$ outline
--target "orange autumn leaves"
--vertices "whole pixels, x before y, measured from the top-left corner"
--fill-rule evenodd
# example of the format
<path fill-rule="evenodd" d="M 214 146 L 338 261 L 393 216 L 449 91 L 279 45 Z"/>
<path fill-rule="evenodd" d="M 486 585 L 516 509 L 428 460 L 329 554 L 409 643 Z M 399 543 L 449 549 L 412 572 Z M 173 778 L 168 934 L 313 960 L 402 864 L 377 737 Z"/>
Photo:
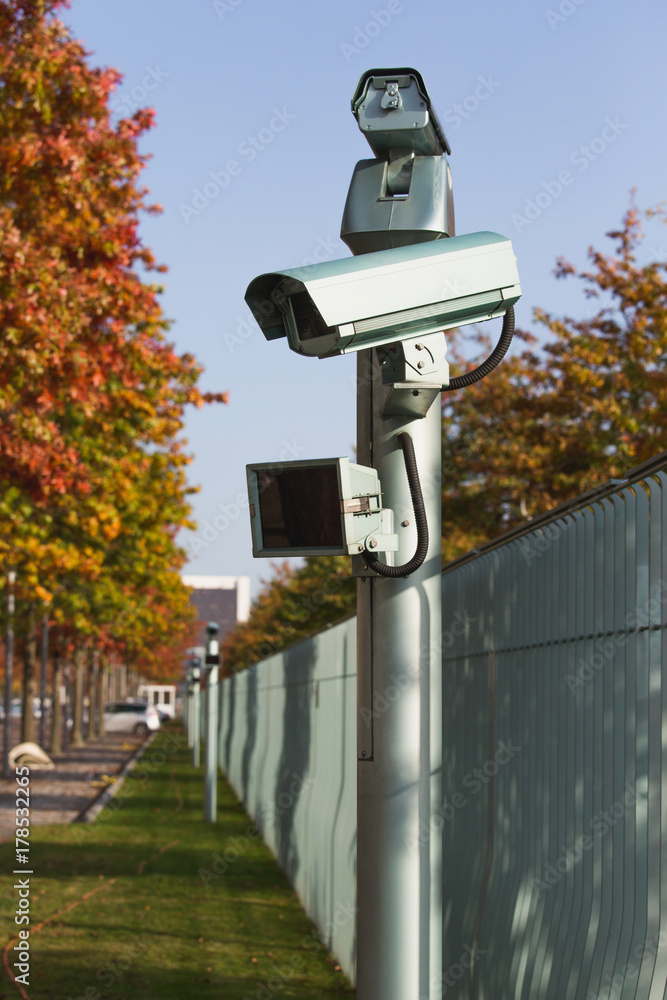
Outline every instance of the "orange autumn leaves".
<path fill-rule="evenodd" d="M 110 649 L 158 663 L 165 641 L 185 636 L 191 622 L 187 594 L 178 574 L 184 559 L 174 537 L 190 516 L 181 430 L 186 405 L 227 399 L 223 394 L 202 394 L 197 387 L 200 369 L 191 354 L 178 355 L 168 340 L 155 274 L 163 271 L 138 234 L 140 212 L 160 210 L 146 203 L 147 190 L 138 183 L 146 158 L 138 152 L 137 141 L 154 122 L 150 108 L 114 123 L 107 103 L 120 74 L 90 67 L 84 50 L 57 18 L 58 0 L 1 0 L 0 5 L 0 566 L 17 570 L 18 597 L 27 602 L 53 600 L 53 618 L 78 636 L 94 637 Z"/>
<path fill-rule="evenodd" d="M 587 318 L 557 317 L 541 309 L 534 310 L 534 321 L 548 333 L 545 341 L 523 332 L 524 349 L 514 351 L 489 378 L 466 390 L 445 396 L 443 431 L 443 554 L 450 559 L 536 514 L 549 509 L 610 478 L 621 478 L 629 469 L 667 449 L 667 262 L 644 237 L 644 226 L 649 225 L 658 243 L 655 228 L 666 221 L 663 207 L 641 211 L 632 203 L 620 226 L 607 234 L 615 246 L 609 255 L 589 247 L 589 266 L 580 271 L 560 258 L 554 272 L 558 279 L 578 279 L 594 311 Z"/>

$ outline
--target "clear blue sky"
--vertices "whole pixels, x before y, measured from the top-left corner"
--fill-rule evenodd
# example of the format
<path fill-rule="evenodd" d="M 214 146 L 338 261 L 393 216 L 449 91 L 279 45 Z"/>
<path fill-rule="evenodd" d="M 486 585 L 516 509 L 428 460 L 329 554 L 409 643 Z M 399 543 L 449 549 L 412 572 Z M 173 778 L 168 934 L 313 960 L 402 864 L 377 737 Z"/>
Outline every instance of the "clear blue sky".
<path fill-rule="evenodd" d="M 203 389 L 230 392 L 230 403 L 189 414 L 190 481 L 202 487 L 193 504 L 200 531 L 220 513 L 224 515 L 187 567 L 187 572 L 251 576 L 255 593 L 260 576 L 270 576 L 269 562 L 252 558 L 247 511 L 239 509 L 247 462 L 353 454 L 355 432 L 354 356 L 323 361 L 297 357 L 281 342 L 265 342 L 242 299 L 248 282 L 261 272 L 302 264 L 317 253 L 332 259 L 350 254 L 337 235 L 353 165 L 370 154 L 349 107 L 359 75 L 371 67 L 412 66 L 421 71 L 452 148 L 457 234 L 492 229 L 513 239 L 524 295 L 517 308 L 518 323 L 528 328 L 534 306 L 581 315 L 588 309 L 571 283 L 555 282 L 551 272 L 558 254 L 582 265 L 591 242 L 605 248 L 604 233 L 617 225 L 636 185 L 639 205 L 655 204 L 665 196 L 666 9 L 663 0 L 516 0 L 512 3 L 405 0 L 325 3 L 307 0 L 75 0 L 63 17 L 91 53 L 92 64 L 118 67 L 125 79 L 113 99 L 120 114 L 148 105 L 157 111 L 157 125 L 141 146 L 152 158 L 143 178 L 165 214 L 143 220 L 143 239 L 169 268 L 163 303 L 178 350 L 193 352 L 205 368 Z M 667 231 L 651 234 L 647 251 L 667 258 Z M 526 203 L 540 195 L 538 207 L 526 223 Z M 558 189 L 563 170 L 570 180 Z"/>

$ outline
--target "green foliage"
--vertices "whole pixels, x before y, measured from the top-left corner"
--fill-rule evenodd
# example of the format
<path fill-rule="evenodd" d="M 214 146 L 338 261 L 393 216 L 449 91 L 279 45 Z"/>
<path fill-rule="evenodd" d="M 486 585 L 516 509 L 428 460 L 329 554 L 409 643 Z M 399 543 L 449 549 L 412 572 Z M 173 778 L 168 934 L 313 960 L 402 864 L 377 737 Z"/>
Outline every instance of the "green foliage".
<path fill-rule="evenodd" d="M 179 573 L 185 556 L 174 540 L 178 530 L 191 524 L 185 469 L 189 461 L 180 439 L 186 406 L 226 400 L 225 394 L 202 395 L 196 386 L 201 370 L 191 355 L 174 352 L 152 272 L 164 272 L 137 234 L 141 212 L 160 212 L 160 206 L 146 204 L 147 191 L 139 183 L 146 158 L 138 152 L 138 141 L 153 125 L 153 111 L 145 108 L 114 124 L 108 101 L 121 76 L 114 70 L 89 67 L 85 50 L 56 16 L 62 0 L 0 0 L 0 568 L 16 570 L 19 610 L 44 602 L 70 645 L 91 644 L 147 669 L 172 670 L 172 647 L 189 644 L 192 615 Z"/>
<path fill-rule="evenodd" d="M 299 900 L 223 777 L 218 782 L 218 823 L 203 822 L 201 776 L 194 771 L 181 729 L 160 733 L 107 807 L 90 824 L 33 825 L 30 832 L 31 865 L 42 877 L 31 884 L 30 966 L 30 1000 L 52 1000 L 56 997 L 119 998 L 138 1000 L 173 997 L 182 1000 L 239 1000 L 254 998 L 275 977 L 285 985 L 276 995 L 315 1000 L 325 997 L 353 1000 L 354 992 L 300 905 Z M 16 876 L 6 875 L 15 866 L 14 840 L 0 845 L 0 924 L 5 942 L 18 936 L 14 917 L 17 905 Z"/>
<path fill-rule="evenodd" d="M 351 574 L 351 563 L 348 557 L 323 556 L 307 559 L 304 565 L 295 570 L 286 563 L 273 566 L 276 575 L 268 582 L 253 605 L 248 620 L 239 624 L 226 635 L 222 650 L 222 660 L 225 672 L 229 673 L 245 668 L 353 612 L 356 605 L 356 583 Z"/>
<path fill-rule="evenodd" d="M 549 333 L 547 341 L 537 349 L 536 338 L 525 332 L 520 335 L 528 346 L 508 358 L 488 378 L 470 388 L 446 396 L 443 426 L 443 553 L 449 560 L 536 514 L 547 510 L 609 479 L 622 476 L 627 470 L 667 448 L 667 262 L 653 259 L 643 265 L 638 262 L 643 240 L 642 218 L 665 222 L 665 211 L 661 208 L 640 212 L 633 204 L 624 216 L 621 227 L 606 234 L 615 242 L 615 250 L 607 256 L 591 247 L 587 253 L 592 266 L 580 272 L 560 258 L 554 273 L 558 279 L 578 278 L 587 297 L 600 309 L 589 319 L 559 318 L 537 308 L 533 317 Z"/>

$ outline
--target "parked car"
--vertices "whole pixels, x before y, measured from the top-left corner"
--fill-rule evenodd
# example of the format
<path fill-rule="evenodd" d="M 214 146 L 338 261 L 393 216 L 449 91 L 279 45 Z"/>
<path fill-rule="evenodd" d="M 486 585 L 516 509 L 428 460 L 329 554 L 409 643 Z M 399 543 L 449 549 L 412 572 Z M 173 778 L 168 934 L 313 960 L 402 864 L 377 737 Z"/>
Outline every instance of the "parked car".
<path fill-rule="evenodd" d="M 104 720 L 105 731 L 109 733 L 132 733 L 136 735 L 145 735 L 160 728 L 160 720 L 155 708 L 144 701 L 125 701 L 105 703 Z"/>

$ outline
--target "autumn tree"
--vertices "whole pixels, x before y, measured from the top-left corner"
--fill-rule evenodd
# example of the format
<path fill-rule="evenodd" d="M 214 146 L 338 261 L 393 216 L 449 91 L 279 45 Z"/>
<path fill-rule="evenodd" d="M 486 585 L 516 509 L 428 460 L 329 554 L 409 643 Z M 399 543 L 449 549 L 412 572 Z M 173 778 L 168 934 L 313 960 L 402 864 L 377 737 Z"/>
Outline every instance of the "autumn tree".
<path fill-rule="evenodd" d="M 237 624 L 227 635 L 222 645 L 222 660 L 225 673 L 237 671 L 279 651 L 348 614 L 354 612 L 356 604 L 356 583 L 351 574 L 351 563 L 347 557 L 331 556 L 320 556 L 307 559 L 304 565 L 295 569 L 286 563 L 271 566 L 275 575 L 263 585 L 262 591 L 252 606 L 248 620 Z"/>
<path fill-rule="evenodd" d="M 155 663 L 150 647 L 158 633 L 168 636 L 171 618 L 180 623 L 174 631 L 184 638 L 187 593 L 178 576 L 184 557 L 175 540 L 178 529 L 191 523 L 184 468 L 189 460 L 180 438 L 186 406 L 227 399 L 224 394 L 202 395 L 196 385 L 201 370 L 190 354 L 178 355 L 167 338 L 169 325 L 162 312 L 155 275 L 166 270 L 140 240 L 140 213 L 160 211 L 138 182 L 147 158 L 138 152 L 138 141 L 154 122 L 149 108 L 114 123 L 108 98 L 121 79 L 116 70 L 92 68 L 83 48 L 56 15 L 64 0 L 0 0 L 0 567 L 16 569 L 29 679 L 35 664 L 29 624 L 37 606 L 50 601 L 56 622 L 77 641 L 93 639 L 139 659 L 145 654 Z M 134 626 L 124 631 L 117 624 L 125 618 Z"/>
<path fill-rule="evenodd" d="M 585 296 L 600 307 L 591 318 L 557 317 L 539 308 L 534 311 L 535 323 L 549 334 L 541 344 L 531 333 L 521 332 L 525 347 L 508 357 L 488 378 L 470 388 L 444 395 L 443 446 L 443 552 L 450 559 L 533 515 L 547 510 L 608 479 L 618 477 L 667 447 L 667 381 L 664 374 L 667 357 L 667 262 L 658 258 L 640 262 L 644 221 L 665 222 L 663 208 L 640 212 L 632 203 L 619 228 L 607 233 L 615 248 L 608 256 L 590 246 L 588 253 L 589 267 L 581 271 L 560 257 L 554 273 L 558 280 L 575 278 L 581 282 Z"/>

